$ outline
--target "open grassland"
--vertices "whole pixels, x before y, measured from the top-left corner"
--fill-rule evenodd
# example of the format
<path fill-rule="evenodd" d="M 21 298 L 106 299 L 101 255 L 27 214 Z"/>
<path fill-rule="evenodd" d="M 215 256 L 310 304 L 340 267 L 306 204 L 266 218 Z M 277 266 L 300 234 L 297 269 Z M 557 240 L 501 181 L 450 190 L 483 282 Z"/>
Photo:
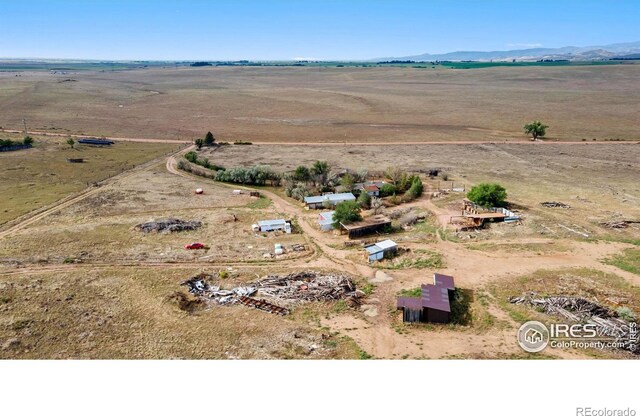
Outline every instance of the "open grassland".
<path fill-rule="evenodd" d="M 24 214 L 52 203 L 68 195 L 86 188 L 95 183 L 128 170 L 135 166 L 177 149 L 178 145 L 166 144 L 153 144 L 120 142 L 110 147 L 98 147 L 78 145 L 73 150 L 66 144 L 64 139 L 57 139 L 36 137 L 36 143 L 32 149 L 0 153 L 0 196 L 0 225 Z M 69 163 L 66 158 L 83 158 L 85 163 Z"/>
<path fill-rule="evenodd" d="M 301 142 L 457 141 L 462 140 L 523 140 L 522 124 L 537 118 L 551 126 L 548 138 L 564 140 L 638 140 L 638 104 L 640 100 L 640 65 L 549 66 L 497 67 L 470 70 L 418 68 L 256 67 L 157 68 L 110 72 L 84 71 L 62 74 L 42 72 L 0 72 L 0 127 L 21 130 L 23 117 L 34 131 L 132 137 L 191 139 L 211 130 L 222 140 Z"/>

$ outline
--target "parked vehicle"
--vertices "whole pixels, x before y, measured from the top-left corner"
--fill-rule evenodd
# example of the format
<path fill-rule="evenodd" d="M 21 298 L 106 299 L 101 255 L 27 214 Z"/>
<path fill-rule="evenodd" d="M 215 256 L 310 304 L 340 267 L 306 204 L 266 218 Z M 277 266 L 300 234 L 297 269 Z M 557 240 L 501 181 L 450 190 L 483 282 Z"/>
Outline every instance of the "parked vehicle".
<path fill-rule="evenodd" d="M 202 243 L 196 242 L 195 243 L 187 244 L 185 247 L 185 249 L 204 249 L 205 247 L 206 246 Z"/>

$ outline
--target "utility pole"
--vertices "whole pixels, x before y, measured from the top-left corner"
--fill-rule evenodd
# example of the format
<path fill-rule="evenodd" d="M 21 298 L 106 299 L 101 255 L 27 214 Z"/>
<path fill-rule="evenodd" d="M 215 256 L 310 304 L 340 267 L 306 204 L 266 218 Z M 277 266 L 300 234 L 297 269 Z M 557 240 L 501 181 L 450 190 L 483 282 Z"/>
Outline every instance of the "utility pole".
<path fill-rule="evenodd" d="M 22 122 L 23 120 L 24 130 L 25 136 L 28 134 L 27 130 L 26 119 L 23 118 Z"/>

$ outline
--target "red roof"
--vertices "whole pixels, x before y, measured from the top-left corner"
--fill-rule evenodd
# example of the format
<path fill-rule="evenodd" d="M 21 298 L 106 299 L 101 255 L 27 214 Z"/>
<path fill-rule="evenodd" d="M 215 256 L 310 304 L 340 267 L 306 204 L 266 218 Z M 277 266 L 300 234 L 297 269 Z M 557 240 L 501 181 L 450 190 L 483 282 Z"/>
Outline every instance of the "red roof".
<path fill-rule="evenodd" d="M 368 185 L 363 188 L 367 191 L 379 191 L 379 190 L 378 186 L 374 185 Z"/>

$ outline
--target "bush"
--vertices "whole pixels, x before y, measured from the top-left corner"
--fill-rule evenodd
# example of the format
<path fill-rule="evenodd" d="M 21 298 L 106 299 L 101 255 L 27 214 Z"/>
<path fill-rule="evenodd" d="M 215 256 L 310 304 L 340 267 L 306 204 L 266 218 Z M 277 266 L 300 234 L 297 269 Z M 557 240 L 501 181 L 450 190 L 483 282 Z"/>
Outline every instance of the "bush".
<path fill-rule="evenodd" d="M 334 228 L 339 228 L 341 223 L 344 224 L 348 224 L 362 220 L 360 213 L 360 207 L 356 201 L 345 201 L 336 205 L 334 214 L 333 215 L 333 224 Z"/>
<path fill-rule="evenodd" d="M 495 183 L 482 183 L 471 188 L 471 189 L 467 194 L 467 198 L 471 201 L 483 207 L 499 207 L 504 205 L 507 195 L 506 189 L 500 185 Z"/>
<path fill-rule="evenodd" d="M 305 182 L 309 181 L 311 177 L 311 174 L 309 169 L 305 166 L 298 166 L 295 170 L 293 177 L 296 181 Z"/>
<path fill-rule="evenodd" d="M 277 173 L 267 166 L 258 165 L 250 168 L 241 167 L 217 171 L 214 179 L 217 181 L 224 182 L 263 186 L 268 181 L 274 186 L 278 186 L 282 178 L 281 174 Z"/>
<path fill-rule="evenodd" d="M 361 208 L 364 209 L 369 209 L 371 204 L 371 196 L 364 190 L 363 190 L 358 197 L 357 201 Z"/>
<path fill-rule="evenodd" d="M 192 151 L 189 152 L 184 155 L 184 157 L 185 159 L 192 163 L 196 163 L 197 159 L 197 156 L 196 152 Z"/>
<path fill-rule="evenodd" d="M 23 140 L 23 144 L 27 146 L 31 146 L 33 144 L 34 140 L 32 137 L 28 136 L 25 136 Z"/>
<path fill-rule="evenodd" d="M 392 184 L 386 183 L 380 187 L 380 196 L 383 197 L 390 196 L 395 194 L 397 190 L 395 186 Z"/>
<path fill-rule="evenodd" d="M 415 176 L 409 189 L 406 194 L 410 197 L 409 198 L 413 199 L 417 198 L 421 196 L 423 192 L 423 185 L 421 180 L 419 177 Z"/>
<path fill-rule="evenodd" d="M 637 319 L 635 314 L 630 308 L 626 307 L 619 307 L 616 311 L 618 315 L 620 318 L 629 322 L 633 322 Z"/>

